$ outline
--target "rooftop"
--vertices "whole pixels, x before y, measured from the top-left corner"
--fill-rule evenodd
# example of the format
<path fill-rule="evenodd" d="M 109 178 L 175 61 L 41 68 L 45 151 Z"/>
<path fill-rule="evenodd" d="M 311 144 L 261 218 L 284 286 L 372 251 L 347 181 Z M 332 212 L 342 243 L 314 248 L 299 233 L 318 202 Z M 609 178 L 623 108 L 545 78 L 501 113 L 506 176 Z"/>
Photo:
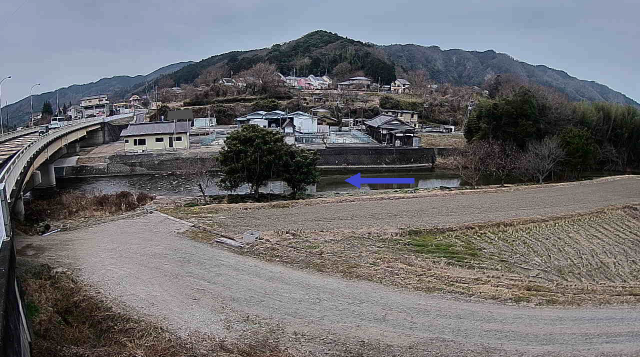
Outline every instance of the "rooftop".
<path fill-rule="evenodd" d="M 382 114 L 370 120 L 365 122 L 366 125 L 378 128 L 381 128 L 397 130 L 411 130 L 415 129 L 412 126 L 408 125 L 403 121 L 395 117 Z"/>
<path fill-rule="evenodd" d="M 146 123 L 135 123 L 129 124 L 128 128 L 122 131 L 121 136 L 125 137 L 147 135 L 162 134 L 185 133 L 190 132 L 190 122 L 150 122 Z"/>

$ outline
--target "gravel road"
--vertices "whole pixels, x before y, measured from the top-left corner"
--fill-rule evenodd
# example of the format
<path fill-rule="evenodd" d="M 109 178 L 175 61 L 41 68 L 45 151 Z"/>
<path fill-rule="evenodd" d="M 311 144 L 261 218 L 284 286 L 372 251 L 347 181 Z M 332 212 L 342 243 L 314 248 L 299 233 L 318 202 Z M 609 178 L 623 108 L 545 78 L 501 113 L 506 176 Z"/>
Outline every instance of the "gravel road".
<path fill-rule="evenodd" d="M 622 176 L 618 177 L 564 184 L 535 186 L 516 189 L 506 189 L 426 194 L 406 195 L 399 199 L 358 200 L 344 203 L 322 203 L 296 206 L 289 208 L 250 210 L 231 210 L 217 214 L 207 218 L 214 222 L 224 231 L 238 234 L 250 230 L 270 231 L 277 230 L 307 230 L 316 231 L 342 229 L 349 230 L 372 229 L 419 228 L 451 226 L 474 223 L 583 212 L 611 205 L 627 204 L 640 202 L 640 176 Z"/>
<path fill-rule="evenodd" d="M 87 281 L 115 300 L 138 312 L 154 318 L 183 333 L 208 333 L 236 338 L 239 331 L 262 332 L 265 325 L 275 326 L 280 341 L 296 350 L 318 355 L 417 356 L 433 355 L 444 356 L 640 356 L 640 310 L 636 308 L 587 308 L 571 309 L 518 307 L 401 290 L 361 281 L 351 281 L 264 262 L 235 254 L 225 249 L 189 240 L 180 234 L 188 226 L 158 213 L 112 222 L 92 227 L 40 237 L 20 238 L 17 242 L 19 255 L 74 269 Z M 597 205 L 626 202 L 625 197 L 638 197 L 638 179 L 627 179 L 601 185 L 577 186 L 568 194 L 556 189 L 518 193 L 518 214 L 532 212 L 533 206 L 547 202 L 541 197 L 543 193 L 553 194 L 561 207 L 586 209 Z M 478 197 L 464 196 L 475 200 L 474 204 L 460 204 L 479 211 L 476 216 L 490 212 L 506 199 L 484 199 L 492 208 L 479 206 Z M 575 195 L 606 191 L 592 199 L 580 199 Z M 507 215 L 506 208 L 499 210 L 495 216 Z M 339 214 L 324 209 L 324 215 Z M 377 212 L 386 211 L 387 201 Z M 634 190 L 622 195 L 620 189 Z"/>

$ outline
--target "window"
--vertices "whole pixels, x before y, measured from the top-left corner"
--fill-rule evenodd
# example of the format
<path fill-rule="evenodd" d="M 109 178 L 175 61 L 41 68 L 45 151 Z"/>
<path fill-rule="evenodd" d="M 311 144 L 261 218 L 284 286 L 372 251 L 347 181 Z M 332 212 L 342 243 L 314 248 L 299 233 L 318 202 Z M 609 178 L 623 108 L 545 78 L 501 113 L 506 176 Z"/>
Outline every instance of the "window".
<path fill-rule="evenodd" d="M 134 146 L 142 146 L 146 145 L 146 139 L 134 139 Z"/>
<path fill-rule="evenodd" d="M 125 143 L 128 144 L 129 142 L 129 140 L 127 139 L 125 139 Z"/>
<path fill-rule="evenodd" d="M 182 141 L 182 137 L 178 136 L 180 137 L 175 137 L 175 141 L 177 142 L 178 141 Z"/>
<path fill-rule="evenodd" d="M 160 137 L 159 138 L 155 138 L 155 142 L 157 143 L 161 143 L 164 142 L 164 138 Z"/>

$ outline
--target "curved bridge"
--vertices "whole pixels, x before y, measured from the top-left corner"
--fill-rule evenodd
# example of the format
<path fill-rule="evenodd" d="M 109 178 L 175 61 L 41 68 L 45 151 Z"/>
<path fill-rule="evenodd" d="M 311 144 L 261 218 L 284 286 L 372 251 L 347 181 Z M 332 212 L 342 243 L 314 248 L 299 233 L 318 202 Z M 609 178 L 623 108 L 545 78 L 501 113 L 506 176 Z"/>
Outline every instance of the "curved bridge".
<path fill-rule="evenodd" d="M 24 306 L 15 272 L 16 259 L 11 222 L 11 211 L 13 210 L 15 218 L 20 219 L 24 218 L 23 193 L 33 188 L 55 186 L 55 175 L 52 163 L 64 154 L 79 151 L 80 140 L 90 145 L 99 145 L 107 141 L 106 123 L 134 116 L 131 114 L 108 117 L 78 120 L 42 135 L 38 134 L 38 129 L 27 129 L 0 136 L 0 211 L 2 215 L 0 221 L 0 356 L 30 356 L 31 338 L 26 320 Z"/>

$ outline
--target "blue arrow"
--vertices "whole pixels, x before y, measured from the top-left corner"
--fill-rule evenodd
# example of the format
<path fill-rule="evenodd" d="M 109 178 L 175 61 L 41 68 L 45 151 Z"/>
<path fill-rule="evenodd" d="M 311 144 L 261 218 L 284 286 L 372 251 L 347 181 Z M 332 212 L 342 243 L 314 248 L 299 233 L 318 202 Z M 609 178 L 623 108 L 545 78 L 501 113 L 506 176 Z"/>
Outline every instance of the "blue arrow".
<path fill-rule="evenodd" d="M 345 181 L 361 189 L 361 184 L 415 184 L 415 178 L 361 178 L 361 172 L 345 180 Z"/>

